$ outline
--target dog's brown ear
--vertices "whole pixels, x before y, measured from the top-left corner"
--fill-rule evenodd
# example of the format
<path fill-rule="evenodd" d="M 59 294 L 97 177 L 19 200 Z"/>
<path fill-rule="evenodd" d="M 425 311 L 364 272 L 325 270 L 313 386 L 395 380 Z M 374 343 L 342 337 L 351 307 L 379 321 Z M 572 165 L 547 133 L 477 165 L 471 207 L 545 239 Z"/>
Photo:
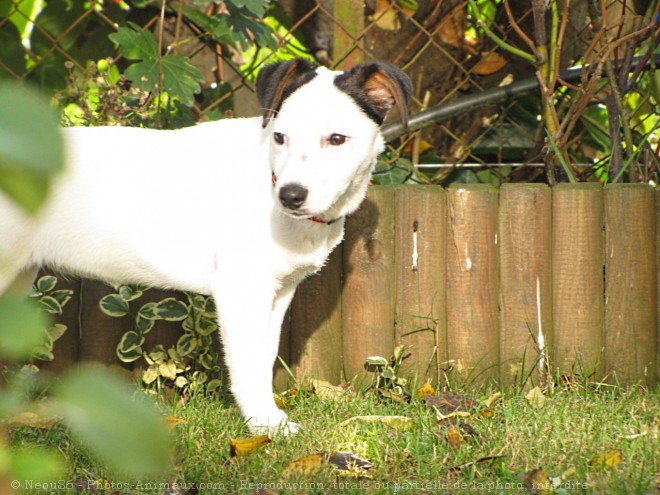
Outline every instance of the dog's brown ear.
<path fill-rule="evenodd" d="M 409 77 L 395 66 L 385 63 L 361 64 L 335 78 L 335 85 L 341 90 L 349 94 L 366 114 L 379 125 L 383 122 L 388 112 L 395 104 L 398 108 L 400 117 L 404 126 L 407 127 L 408 117 L 407 103 L 412 92 L 412 84 Z"/>
<path fill-rule="evenodd" d="M 263 67 L 259 72 L 256 83 L 256 93 L 263 110 L 263 121 L 262 126 L 266 127 L 269 121 L 276 115 L 285 99 L 294 91 L 315 77 L 317 65 L 305 59 L 294 59 L 288 61 L 269 64 Z"/>

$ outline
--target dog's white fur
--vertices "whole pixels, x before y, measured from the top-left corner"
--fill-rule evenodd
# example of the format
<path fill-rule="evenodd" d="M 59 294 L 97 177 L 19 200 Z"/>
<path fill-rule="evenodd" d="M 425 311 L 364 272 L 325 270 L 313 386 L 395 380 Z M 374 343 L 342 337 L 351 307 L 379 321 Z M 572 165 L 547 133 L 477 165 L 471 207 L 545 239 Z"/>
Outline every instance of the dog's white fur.
<path fill-rule="evenodd" d="M 356 209 L 364 198 L 373 165 L 385 146 L 377 124 L 360 110 L 353 98 L 333 85 L 337 73 L 320 68 L 314 78 L 293 91 L 264 129 L 261 118 L 223 120 L 172 131 L 117 127 L 64 128 L 67 169 L 55 182 L 53 192 L 36 218 L 31 218 L 0 194 L 0 294 L 21 268 L 44 263 L 68 272 L 99 279 L 115 285 L 131 283 L 211 294 L 215 299 L 234 399 L 253 430 L 294 432 L 297 428 L 275 404 L 272 395 L 272 367 L 277 355 L 281 322 L 299 282 L 322 266 L 331 250 L 342 240 L 344 217 Z M 279 199 L 280 189 L 293 182 L 309 190 L 304 204 L 295 210 L 285 207 Z M 332 145 L 328 140 L 333 133 L 348 137 L 342 145 Z M 309 216 L 329 220 L 330 225 L 309 220 Z M 274 132 L 286 137 L 280 145 L 273 138 Z"/>

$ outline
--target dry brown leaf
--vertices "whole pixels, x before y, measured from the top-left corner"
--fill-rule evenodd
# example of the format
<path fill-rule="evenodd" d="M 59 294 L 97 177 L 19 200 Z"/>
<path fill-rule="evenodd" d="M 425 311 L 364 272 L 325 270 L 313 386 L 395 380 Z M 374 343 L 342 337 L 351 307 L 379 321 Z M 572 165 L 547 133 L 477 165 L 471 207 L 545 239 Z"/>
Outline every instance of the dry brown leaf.
<path fill-rule="evenodd" d="M 531 406 L 540 409 L 544 407 L 545 401 L 546 399 L 541 389 L 536 385 L 525 397 L 525 398 Z"/>
<path fill-rule="evenodd" d="M 266 435 L 259 435 L 244 439 L 230 440 L 230 457 L 238 457 L 246 455 L 262 448 L 272 440 Z"/>
<path fill-rule="evenodd" d="M 9 418 L 8 423 L 10 426 L 33 427 L 31 428 L 49 429 L 59 422 L 61 418 L 51 415 L 41 414 L 30 411 L 23 411 Z"/>
<path fill-rule="evenodd" d="M 507 64 L 507 60 L 502 56 L 495 52 L 481 52 L 481 58 L 477 64 L 473 67 L 473 73 L 479 75 L 490 75 L 500 70 Z"/>
<path fill-rule="evenodd" d="M 330 463 L 341 471 L 353 471 L 368 470 L 372 468 L 373 464 L 369 461 L 361 458 L 350 452 L 335 452 L 327 459 Z"/>
<path fill-rule="evenodd" d="M 533 494 L 539 494 L 543 495 L 553 492 L 553 485 L 549 475 L 541 467 L 528 472 L 524 475 L 523 482 L 528 491 Z"/>
<path fill-rule="evenodd" d="M 391 30 L 395 31 L 401 29 L 401 22 L 399 18 L 397 9 L 392 6 L 390 0 L 377 0 L 373 17 L 377 26 L 384 30 Z"/>
<path fill-rule="evenodd" d="M 440 413 L 447 415 L 460 410 L 466 412 L 475 409 L 479 407 L 479 403 L 475 400 L 469 397 L 461 395 L 446 393 L 441 393 L 436 396 L 434 395 L 427 395 L 423 397 L 423 399 L 427 405 L 437 408 Z"/>
<path fill-rule="evenodd" d="M 327 456 L 322 453 L 317 453 L 297 459 L 289 463 L 284 469 L 282 473 L 282 477 L 303 476 L 308 476 L 318 471 L 326 460 Z"/>

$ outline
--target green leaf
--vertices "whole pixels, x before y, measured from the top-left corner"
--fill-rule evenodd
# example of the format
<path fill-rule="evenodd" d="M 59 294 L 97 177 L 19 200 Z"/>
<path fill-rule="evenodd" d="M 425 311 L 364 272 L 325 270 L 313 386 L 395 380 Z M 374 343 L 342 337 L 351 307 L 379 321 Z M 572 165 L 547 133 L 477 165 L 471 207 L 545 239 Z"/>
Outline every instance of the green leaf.
<path fill-rule="evenodd" d="M 216 357 L 213 353 L 209 352 L 205 352 L 198 357 L 198 361 L 200 365 L 202 365 L 205 369 L 210 370 L 218 364 Z"/>
<path fill-rule="evenodd" d="M 261 19 L 268 9 L 269 1 L 257 0 L 229 0 L 225 2 L 229 9 L 236 8 L 242 8 L 246 10 L 253 15 Z"/>
<path fill-rule="evenodd" d="M 58 302 L 62 308 L 66 305 L 73 295 L 73 291 L 68 289 L 59 289 L 61 290 L 52 291 L 49 295 L 58 301 Z"/>
<path fill-rule="evenodd" d="M 138 349 L 144 342 L 144 337 L 133 331 L 128 331 L 123 335 L 121 340 L 117 347 L 117 353 L 125 354 Z"/>
<path fill-rule="evenodd" d="M 154 59 L 158 57 L 158 44 L 153 34 L 149 31 L 143 31 L 140 26 L 132 22 L 128 22 L 130 27 L 120 27 L 117 32 L 108 35 L 109 39 L 119 46 L 119 52 L 125 57 L 130 60 L 137 60 Z"/>
<path fill-rule="evenodd" d="M 172 97 L 178 98 L 184 106 L 192 106 L 194 102 L 193 95 L 201 90 L 199 82 L 203 80 L 201 72 L 189 63 L 187 57 L 175 55 L 166 55 L 160 56 L 157 43 L 152 33 L 147 31 L 142 31 L 138 25 L 129 22 L 130 28 L 123 27 L 109 36 L 112 41 L 118 44 L 120 53 L 130 60 L 140 60 L 126 69 L 125 74 L 135 87 L 147 92 L 154 92 L 165 91 Z M 162 75 L 162 87 L 159 88 L 159 75 Z"/>
<path fill-rule="evenodd" d="M 48 194 L 50 178 L 63 168 L 63 146 L 56 116 L 51 111 L 48 101 L 41 95 L 24 87 L 2 86 L 0 90 L 0 189 L 30 213 L 35 213 Z"/>
<path fill-rule="evenodd" d="M 49 295 L 44 295 L 39 298 L 40 304 L 44 310 L 51 314 L 57 315 L 62 314 L 62 307 L 58 300 L 53 297 Z"/>
<path fill-rule="evenodd" d="M 199 335 L 206 336 L 212 334 L 218 327 L 217 322 L 215 317 L 207 314 L 202 314 L 199 318 L 196 325 L 195 330 Z"/>
<path fill-rule="evenodd" d="M 9 477 L 15 480 L 38 480 L 43 483 L 52 482 L 56 483 L 58 479 L 63 479 L 67 472 L 66 462 L 62 454 L 54 448 L 42 448 L 18 446 L 12 448 L 10 457 L 11 461 L 10 466 Z"/>
<path fill-rule="evenodd" d="M 43 293 L 48 292 L 54 289 L 57 283 L 57 277 L 50 275 L 44 275 L 37 280 L 36 285 L 38 291 Z"/>
<path fill-rule="evenodd" d="M 68 424 L 73 436 L 83 443 L 93 454 L 112 470 L 133 477 L 144 479 L 148 476 L 157 476 L 163 474 L 168 467 L 170 450 L 168 433 L 165 425 L 156 409 L 144 396 L 112 374 L 107 368 L 89 365 L 64 377 L 55 388 L 56 408 L 60 415 Z"/>
<path fill-rule="evenodd" d="M 150 302 L 145 304 L 140 308 L 138 312 L 138 316 L 147 319 L 159 319 L 155 312 L 156 311 L 157 303 L 155 302 Z"/>
<path fill-rule="evenodd" d="M 158 317 L 169 321 L 179 321 L 185 319 L 188 315 L 188 308 L 186 304 L 174 298 L 167 298 L 157 303 L 154 312 Z"/>
<path fill-rule="evenodd" d="M 128 303 L 118 294 L 108 294 L 102 298 L 99 302 L 100 308 L 106 315 L 114 317 L 122 317 L 128 315 L 130 310 Z"/>
<path fill-rule="evenodd" d="M 124 301 L 129 302 L 141 297 L 143 293 L 143 289 L 139 287 L 129 286 L 124 285 L 119 287 L 118 292 L 120 296 Z"/>
<path fill-rule="evenodd" d="M 61 338 L 66 331 L 68 327 L 66 325 L 59 323 L 54 323 L 48 330 L 48 332 L 53 342 L 54 342 Z"/>
<path fill-rule="evenodd" d="M 176 347 L 177 351 L 180 355 L 184 357 L 188 355 L 194 351 L 197 347 L 198 343 L 196 338 L 192 335 L 187 333 L 181 336 L 177 342 Z"/>
<path fill-rule="evenodd" d="M 14 295 L 6 294 L 0 298 L 0 357 L 12 360 L 16 360 L 30 357 L 33 349 L 43 345 L 48 341 L 48 335 L 46 331 L 48 324 L 46 317 L 38 309 L 35 302 L 31 299 L 27 300 Z"/>
<path fill-rule="evenodd" d="M 135 327 L 135 331 L 142 335 L 149 333 L 155 324 L 155 319 L 149 319 L 145 318 L 139 314 L 136 318 Z"/>

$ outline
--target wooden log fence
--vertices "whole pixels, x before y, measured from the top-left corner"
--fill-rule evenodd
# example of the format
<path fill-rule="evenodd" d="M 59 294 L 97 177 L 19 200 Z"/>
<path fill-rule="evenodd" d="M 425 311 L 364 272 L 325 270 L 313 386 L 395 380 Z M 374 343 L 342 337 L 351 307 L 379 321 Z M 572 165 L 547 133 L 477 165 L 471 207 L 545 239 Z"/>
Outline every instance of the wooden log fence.
<path fill-rule="evenodd" d="M 658 376 L 660 290 L 660 192 L 642 184 L 619 184 L 603 187 L 593 184 L 561 184 L 551 189 L 541 184 L 509 184 L 498 188 L 482 185 L 370 187 L 368 197 L 358 212 L 347 219 L 345 241 L 332 255 L 322 271 L 301 284 L 284 325 L 280 355 L 297 377 L 320 378 L 337 383 L 357 375 L 364 378 L 364 360 L 373 354 L 389 358 L 397 345 L 405 344 L 409 355 L 401 367 L 405 375 L 470 385 L 493 381 L 506 385 L 538 382 L 546 372 L 626 384 L 654 384 Z M 55 361 L 48 366 L 56 371 L 79 359 L 116 362 L 115 347 L 131 323 L 128 318 L 109 318 L 99 310 L 98 301 L 109 289 L 97 282 L 70 280 L 64 282 L 78 292 L 61 317 L 70 330 L 55 344 Z M 149 336 L 151 343 L 170 345 L 177 340 L 176 324 L 169 323 Z M 284 387 L 289 375 L 276 365 L 275 384 Z M 152 290 L 150 298 L 161 299 L 172 294 Z"/>

